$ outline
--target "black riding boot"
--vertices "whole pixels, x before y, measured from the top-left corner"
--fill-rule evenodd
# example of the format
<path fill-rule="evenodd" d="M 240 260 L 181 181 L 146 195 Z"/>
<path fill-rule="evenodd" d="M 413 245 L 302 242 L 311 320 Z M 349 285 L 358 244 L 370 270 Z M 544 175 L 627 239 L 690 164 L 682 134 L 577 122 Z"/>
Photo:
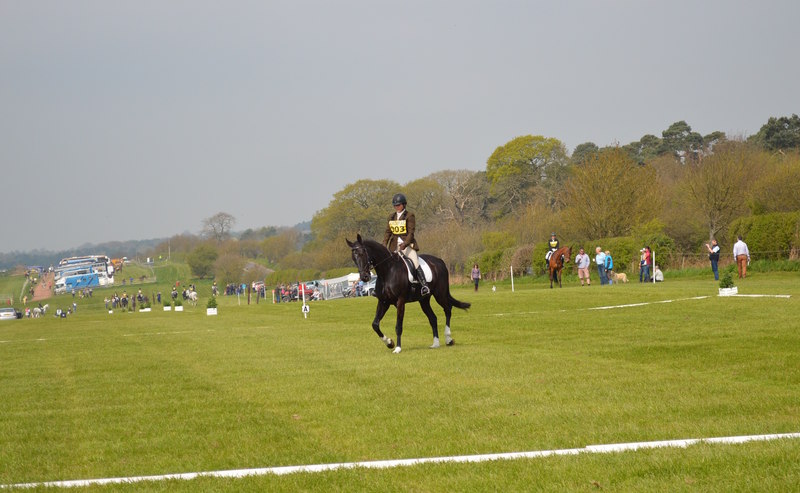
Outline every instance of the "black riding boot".
<path fill-rule="evenodd" d="M 420 294 L 423 296 L 430 294 L 430 290 L 427 285 L 424 273 L 421 267 L 417 267 L 416 272 L 417 278 L 421 286 Z"/>

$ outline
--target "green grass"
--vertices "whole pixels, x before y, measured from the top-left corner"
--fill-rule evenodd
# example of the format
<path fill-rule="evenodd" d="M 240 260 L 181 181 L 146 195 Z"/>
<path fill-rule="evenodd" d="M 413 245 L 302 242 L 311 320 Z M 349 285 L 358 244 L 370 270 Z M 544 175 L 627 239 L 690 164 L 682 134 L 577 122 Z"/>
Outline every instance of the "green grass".
<path fill-rule="evenodd" d="M 457 286 L 453 296 L 474 304 L 468 312 L 455 310 L 452 323 L 456 346 L 429 351 L 431 332 L 417 304 L 407 308 L 402 355 L 392 355 L 369 328 L 376 302 L 369 297 L 312 303 L 309 319 L 303 319 L 299 304 L 246 304 L 245 298 L 219 297 L 219 316 L 205 316 L 205 297 L 184 312 L 105 313 L 100 289 L 69 318 L 12 321 L 0 327 L 0 484 L 324 463 L 572 448 L 595 444 L 800 431 L 800 339 L 798 273 L 759 274 L 737 282 L 741 294 L 791 294 L 791 298 L 717 298 L 717 283 L 709 276 L 662 283 L 580 287 L 572 280 L 559 290 L 529 278 L 515 283 L 513 294 L 508 283 L 483 284 L 479 293 Z M 525 491 L 604 490 L 621 491 L 790 491 L 799 483 L 800 439 L 776 442 L 724 445 L 460 465 L 426 465 L 390 470 L 358 470 L 239 479 L 209 479 L 88 488 L 93 490 L 274 491 Z M 604 310 L 588 308 L 669 300 L 683 301 Z M 143 291 L 168 288 L 174 281 L 165 274 Z M 394 309 L 382 323 L 393 338 Z M 197 287 L 201 295 L 211 290 L 205 281 Z M 56 297 L 50 309 L 72 297 Z"/>
<path fill-rule="evenodd" d="M 7 274 L 0 274 L 0 294 L 13 296 L 14 301 L 16 306 L 21 291 L 25 281 L 25 277 L 22 275 L 11 275 Z"/>

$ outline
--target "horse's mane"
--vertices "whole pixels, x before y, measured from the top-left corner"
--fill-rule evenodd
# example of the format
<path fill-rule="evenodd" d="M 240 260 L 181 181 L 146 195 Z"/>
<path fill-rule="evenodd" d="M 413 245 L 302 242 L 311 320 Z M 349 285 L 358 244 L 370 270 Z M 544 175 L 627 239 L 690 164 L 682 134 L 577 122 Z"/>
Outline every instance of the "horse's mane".
<path fill-rule="evenodd" d="M 372 258 L 373 262 L 382 260 L 392 254 L 390 252 L 383 244 L 371 239 L 363 239 L 362 243 L 367 249 L 371 255 L 376 255 L 380 258 Z"/>

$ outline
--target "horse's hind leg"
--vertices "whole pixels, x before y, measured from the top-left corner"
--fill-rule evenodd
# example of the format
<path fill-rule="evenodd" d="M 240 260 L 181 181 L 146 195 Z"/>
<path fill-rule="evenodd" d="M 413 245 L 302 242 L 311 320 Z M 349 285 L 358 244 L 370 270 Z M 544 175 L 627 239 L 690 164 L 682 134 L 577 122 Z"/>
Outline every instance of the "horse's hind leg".
<path fill-rule="evenodd" d="M 380 322 L 389 308 L 390 304 L 386 302 L 379 302 L 377 306 L 376 313 L 375 317 L 372 323 L 372 328 L 376 333 L 382 340 L 390 350 L 395 347 L 394 342 L 389 338 L 384 335 L 380 329 Z"/>
<path fill-rule="evenodd" d="M 450 323 L 452 311 L 452 306 L 449 301 L 449 290 L 441 297 L 437 297 L 436 300 L 441 307 L 442 307 L 445 314 L 445 342 L 448 347 L 454 345 L 454 341 L 451 335 Z"/>
<path fill-rule="evenodd" d="M 420 305 L 423 311 L 427 317 L 431 326 L 433 335 L 433 343 L 429 348 L 436 348 L 440 347 L 438 332 L 438 320 L 430 304 L 430 297 L 425 297 L 420 300 Z"/>

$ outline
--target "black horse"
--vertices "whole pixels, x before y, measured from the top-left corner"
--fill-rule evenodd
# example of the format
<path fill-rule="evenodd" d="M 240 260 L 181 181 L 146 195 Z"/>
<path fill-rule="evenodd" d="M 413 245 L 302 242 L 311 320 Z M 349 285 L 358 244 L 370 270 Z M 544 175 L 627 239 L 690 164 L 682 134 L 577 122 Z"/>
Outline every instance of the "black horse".
<path fill-rule="evenodd" d="M 433 332 L 433 343 L 431 348 L 439 347 L 437 320 L 430 303 L 431 295 L 444 310 L 446 318 L 445 332 L 446 346 L 454 345 L 450 330 L 450 321 L 453 306 L 466 310 L 470 307 L 470 303 L 458 301 L 451 296 L 449 288 L 449 275 L 445 263 L 439 258 L 429 255 L 420 255 L 431 269 L 432 278 L 428 285 L 430 289 L 430 295 L 420 296 L 420 284 L 409 281 L 409 272 L 404 261 L 399 254 L 390 252 L 385 246 L 373 240 L 363 240 L 359 234 L 355 242 L 346 241 L 352 252 L 352 258 L 358 268 L 361 280 L 367 282 L 371 278 L 370 269 L 374 267 L 377 277 L 374 295 L 379 299 L 372 327 L 389 349 L 394 348 L 394 353 L 400 353 L 405 303 L 418 301 L 429 321 Z M 395 330 L 397 339 L 396 344 L 380 331 L 380 322 L 391 305 L 396 306 L 397 314 Z"/>
<path fill-rule="evenodd" d="M 570 260 L 571 254 L 571 247 L 566 246 L 558 249 L 550 256 L 548 264 L 550 281 L 552 290 L 554 281 L 558 282 L 559 287 L 562 287 L 561 279 L 562 275 L 562 271 L 565 261 L 567 264 Z"/>

